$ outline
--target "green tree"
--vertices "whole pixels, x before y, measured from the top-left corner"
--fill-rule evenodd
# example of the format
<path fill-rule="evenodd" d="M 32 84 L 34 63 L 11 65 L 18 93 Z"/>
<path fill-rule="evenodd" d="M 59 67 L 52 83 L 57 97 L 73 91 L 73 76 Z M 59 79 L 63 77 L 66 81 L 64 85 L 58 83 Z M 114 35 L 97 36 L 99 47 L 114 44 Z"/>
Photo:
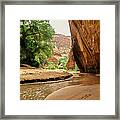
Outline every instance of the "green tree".
<path fill-rule="evenodd" d="M 65 69 L 66 71 L 66 66 L 68 59 L 65 55 L 64 57 L 63 57 L 59 59 L 59 63 L 58 68 L 61 69 Z"/>
<path fill-rule="evenodd" d="M 23 64 L 28 64 L 32 66 L 38 67 L 43 65 L 46 61 L 48 57 L 49 57 L 53 54 L 53 50 L 54 44 L 52 40 L 53 36 L 55 33 L 55 32 L 51 25 L 50 25 L 48 20 L 21 20 L 20 23 L 20 63 Z"/>

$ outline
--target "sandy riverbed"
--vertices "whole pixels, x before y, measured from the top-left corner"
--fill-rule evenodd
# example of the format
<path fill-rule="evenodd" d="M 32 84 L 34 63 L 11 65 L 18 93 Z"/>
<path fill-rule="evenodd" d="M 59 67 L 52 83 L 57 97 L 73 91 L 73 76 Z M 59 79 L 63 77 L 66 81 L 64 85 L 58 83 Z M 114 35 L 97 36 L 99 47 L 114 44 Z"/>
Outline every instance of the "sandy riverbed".
<path fill-rule="evenodd" d="M 92 86 L 96 86 L 97 83 L 98 88 L 97 86 L 98 91 L 99 91 L 100 87 L 99 89 L 100 81 L 100 76 L 95 74 L 87 74 L 71 73 L 73 74 L 73 78 L 69 80 L 65 81 L 67 80 L 56 81 L 52 82 L 41 82 L 37 83 L 39 82 L 34 83 L 20 84 L 20 99 L 23 100 L 44 100 L 47 96 L 56 91 L 69 86 L 73 86 L 77 85 L 84 86 L 90 86 L 92 89 Z M 45 69 L 44 71 L 37 69 L 21 69 L 21 75 L 25 74 L 28 75 L 29 73 L 33 73 L 30 75 L 33 75 L 37 73 L 40 73 L 43 78 L 42 74 L 46 75 L 45 74 Z M 94 96 L 98 96 L 98 98 L 94 98 L 97 99 L 99 99 L 100 95 L 99 97 L 99 93 L 100 92 L 96 92 L 97 95 Z M 58 72 L 61 73 L 63 76 L 63 73 L 67 73 L 66 72 L 60 71 Z M 52 71 L 53 73 L 52 75 L 55 75 L 56 71 Z M 51 72 L 51 71 L 47 71 L 47 72 Z M 49 75 L 48 73 L 48 75 L 47 78 Z"/>

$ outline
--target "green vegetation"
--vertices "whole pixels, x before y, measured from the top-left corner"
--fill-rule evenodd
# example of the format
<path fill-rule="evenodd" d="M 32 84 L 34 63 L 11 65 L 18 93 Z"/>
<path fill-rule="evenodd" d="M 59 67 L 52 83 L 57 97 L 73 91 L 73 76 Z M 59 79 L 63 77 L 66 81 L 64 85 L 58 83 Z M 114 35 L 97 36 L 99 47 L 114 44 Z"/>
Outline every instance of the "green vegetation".
<path fill-rule="evenodd" d="M 21 20 L 20 23 L 20 63 L 22 64 L 26 64 L 37 67 L 41 67 L 45 64 L 48 57 L 52 56 L 53 52 L 53 50 L 54 44 L 52 40 L 53 36 L 55 33 L 54 29 L 52 27 L 49 23 L 49 21 L 45 20 Z"/>
<path fill-rule="evenodd" d="M 58 62 L 49 62 L 48 60 L 46 69 L 52 69 L 50 70 L 57 69 L 62 69 L 66 70 L 67 69 L 66 66 L 68 58 L 65 56 L 63 57 L 61 57 Z"/>
<path fill-rule="evenodd" d="M 51 62 L 47 61 L 47 65 L 46 69 L 55 70 L 53 69 L 58 69 L 58 63 L 54 62 Z"/>
<path fill-rule="evenodd" d="M 30 65 L 35 67 L 39 67 L 41 68 L 53 70 L 54 69 L 61 69 L 65 70 L 67 69 L 66 66 L 68 59 L 66 56 L 60 58 L 57 62 L 51 62 L 46 60 L 53 55 L 53 53 L 54 43 L 52 39 L 53 39 L 53 34 L 54 36 L 55 32 L 51 25 L 50 25 L 48 20 L 21 20 L 20 23 L 20 64 L 25 64 Z M 78 69 L 78 67 L 76 65 L 75 68 L 73 70 L 77 71 Z"/>
<path fill-rule="evenodd" d="M 77 72 L 79 69 L 76 63 L 75 64 L 74 72 L 75 70 Z"/>
<path fill-rule="evenodd" d="M 68 60 L 66 56 L 65 56 L 59 59 L 59 61 L 58 68 L 61 69 L 65 69 L 66 71 L 67 67 L 66 69 L 67 60 Z"/>

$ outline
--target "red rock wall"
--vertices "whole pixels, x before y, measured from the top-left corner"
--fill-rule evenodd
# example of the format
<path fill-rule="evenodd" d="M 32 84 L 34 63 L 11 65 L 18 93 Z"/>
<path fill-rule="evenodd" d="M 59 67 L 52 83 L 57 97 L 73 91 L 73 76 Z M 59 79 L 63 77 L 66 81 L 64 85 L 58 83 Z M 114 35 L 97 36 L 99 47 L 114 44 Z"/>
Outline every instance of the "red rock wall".
<path fill-rule="evenodd" d="M 70 20 L 69 23 L 71 34 L 72 44 L 72 48 L 74 59 L 81 72 L 86 72 L 99 73 L 100 71 L 100 21 L 98 20 Z M 68 60 L 68 61 L 69 62 L 70 60 Z M 70 59 L 72 58 L 68 58 Z M 71 63 L 67 63 L 69 64 Z"/>

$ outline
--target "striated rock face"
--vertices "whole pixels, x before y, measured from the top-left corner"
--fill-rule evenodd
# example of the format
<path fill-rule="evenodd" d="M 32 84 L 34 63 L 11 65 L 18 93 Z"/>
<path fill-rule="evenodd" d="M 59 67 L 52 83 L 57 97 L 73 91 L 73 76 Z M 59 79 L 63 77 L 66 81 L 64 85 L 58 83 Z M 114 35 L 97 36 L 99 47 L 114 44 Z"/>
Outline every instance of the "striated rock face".
<path fill-rule="evenodd" d="M 69 57 L 68 61 L 66 65 L 67 69 L 69 70 L 70 69 L 74 69 L 75 67 L 75 61 L 73 53 L 73 50 L 71 49 L 68 57 Z"/>
<path fill-rule="evenodd" d="M 66 56 L 68 56 L 70 51 L 71 45 L 71 39 L 70 41 L 71 37 L 70 36 L 66 36 L 62 34 L 55 34 L 53 40 L 55 43 L 55 48 L 53 50 L 53 56 L 49 58 L 48 57 L 48 61 L 53 62 L 58 62 L 59 60 L 59 58 Z"/>
<path fill-rule="evenodd" d="M 60 34 L 56 34 L 53 39 L 57 48 L 61 55 L 68 55 L 71 47 L 71 41 L 69 36 L 67 36 Z"/>
<path fill-rule="evenodd" d="M 71 61 L 72 64 L 71 60 L 75 61 L 81 72 L 85 72 L 98 73 L 100 72 L 100 21 L 98 20 L 69 20 L 69 24 L 71 33 L 72 45 L 72 49 L 73 53 L 71 52 L 70 54 L 72 55 L 69 55 L 70 57 L 68 61 L 68 67 Z M 73 58 L 74 56 L 74 60 Z"/>

